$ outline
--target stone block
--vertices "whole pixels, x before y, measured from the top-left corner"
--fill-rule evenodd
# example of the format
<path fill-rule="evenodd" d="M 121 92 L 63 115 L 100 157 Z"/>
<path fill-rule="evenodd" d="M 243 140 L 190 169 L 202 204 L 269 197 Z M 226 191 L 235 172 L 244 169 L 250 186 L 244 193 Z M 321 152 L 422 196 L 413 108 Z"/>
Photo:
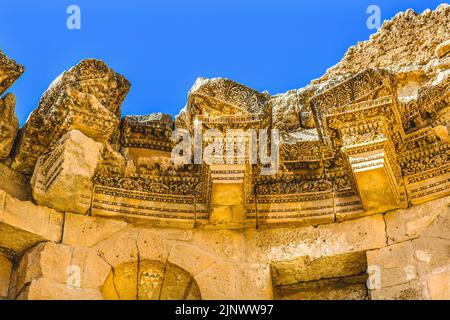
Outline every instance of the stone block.
<path fill-rule="evenodd" d="M 382 288 L 394 286 L 406 283 L 418 278 L 417 277 L 416 261 L 414 259 L 414 250 L 411 241 L 407 241 L 383 248 L 367 252 L 367 264 L 370 266 L 376 266 L 380 268 L 381 286 Z"/>
<path fill-rule="evenodd" d="M 390 211 L 385 214 L 384 218 L 385 218 L 388 242 L 390 244 L 407 240 L 419 237 L 433 222 L 439 215 L 448 216 L 450 215 L 450 209 L 447 205 L 450 201 L 450 197 L 445 197 L 433 201 L 413 206 L 406 209 Z M 435 225 L 436 227 L 443 226 L 440 228 L 445 229 L 444 223 L 440 223 Z M 448 235 L 448 228 L 444 231 Z M 439 232 L 440 235 L 443 232 Z"/>
<path fill-rule="evenodd" d="M 244 263 L 235 265 L 235 273 L 236 291 L 232 299 L 241 300 L 270 300 L 273 298 L 272 283 L 272 279 L 269 265 L 265 264 L 258 264 Z"/>
<path fill-rule="evenodd" d="M 423 237 L 419 239 L 412 240 L 412 245 L 414 253 L 414 257 L 416 261 L 417 268 L 418 274 L 427 274 L 436 268 L 444 265 L 450 261 L 450 240 L 435 238 Z"/>
<path fill-rule="evenodd" d="M 31 192 L 29 184 L 29 177 L 21 174 L 11 169 L 10 167 L 3 163 L 0 163 L 0 189 L 5 191 L 12 196 L 20 200 L 25 201 L 31 199 Z"/>
<path fill-rule="evenodd" d="M 38 107 L 31 113 L 22 129 L 16 144 L 16 148 L 12 156 L 12 168 L 20 173 L 31 175 L 37 159 L 51 150 L 55 142 L 62 138 L 67 132 L 76 129 L 95 140 L 103 142 L 109 139 L 117 141 L 119 136 L 118 129 L 121 104 L 129 90 L 130 84 L 126 79 L 109 68 L 104 62 L 93 59 L 85 59 L 55 79 L 40 99 Z"/>
<path fill-rule="evenodd" d="M 236 292 L 236 288 L 237 284 L 235 280 L 234 269 L 234 265 L 230 263 L 219 262 L 214 264 L 207 269 L 202 272 L 194 277 L 201 291 L 202 299 L 209 300 L 214 300 L 229 299 L 230 297 L 234 297 L 234 293 Z"/>
<path fill-rule="evenodd" d="M 63 244 L 91 247 L 126 228 L 128 224 L 126 222 L 115 220 L 70 213 L 66 213 L 65 216 L 63 238 Z"/>
<path fill-rule="evenodd" d="M 429 298 L 433 300 L 450 300 L 450 271 L 447 266 L 447 270 L 439 273 L 429 275 L 427 278 L 427 284 L 428 288 Z"/>
<path fill-rule="evenodd" d="M 96 168 L 101 159 L 103 149 L 103 145 L 87 137 L 78 130 L 72 130 L 65 135 L 58 143 L 50 154 L 40 157 L 36 165 L 31 182 L 33 199 L 39 204 L 50 207 L 62 212 L 72 212 L 81 214 L 85 214 L 89 211 L 91 203 L 91 194 L 93 186 L 93 177 Z"/>
<path fill-rule="evenodd" d="M 145 259 L 166 262 L 167 258 L 169 254 L 170 248 L 168 241 L 152 231 L 147 229 L 139 229 L 139 233 L 137 237 L 136 243 L 139 255 L 139 259 L 141 260 Z"/>
<path fill-rule="evenodd" d="M 290 228 L 275 228 L 255 230 L 247 229 L 244 234 L 246 245 L 246 260 L 250 262 L 264 262 L 285 261 L 303 256 L 317 257 L 333 255 L 350 252 L 364 251 L 383 247 L 386 245 L 385 232 L 385 227 L 382 215 L 374 215 L 332 224 L 320 225 L 316 227 Z"/>
<path fill-rule="evenodd" d="M 133 261 L 137 261 L 139 256 L 138 249 L 137 241 L 139 230 L 133 229 L 126 229 L 119 232 L 99 243 L 93 247 L 97 250 L 98 254 L 114 268 L 119 265 L 129 262 Z"/>
<path fill-rule="evenodd" d="M 74 288 L 50 279 L 40 278 L 41 279 L 36 279 L 31 282 L 28 288 L 27 288 L 19 295 L 18 300 L 102 300 L 103 298 L 101 293 L 99 289 L 94 289 Z"/>
<path fill-rule="evenodd" d="M 16 255 L 21 256 L 25 250 L 34 246 L 38 243 L 44 241 L 49 241 L 60 242 L 62 236 L 63 214 L 43 206 L 38 206 L 30 202 L 17 200 L 0 190 L 0 247 L 10 249 Z"/>
<path fill-rule="evenodd" d="M 17 269 L 15 279 L 15 294 L 19 293 L 22 289 L 33 281 L 42 278 L 60 283 L 70 287 L 88 289 L 98 289 L 102 287 L 111 269 L 109 265 L 97 255 L 96 250 L 80 247 L 73 247 L 49 242 L 41 244 L 27 252 L 21 260 Z"/>
<path fill-rule="evenodd" d="M 4 159 L 8 157 L 10 153 L 15 139 L 19 128 L 19 122 L 17 117 L 15 113 L 15 97 L 11 92 L 3 97 L 3 99 L 0 95 L 0 159 Z"/>
<path fill-rule="evenodd" d="M 187 271 L 194 276 L 200 273 L 215 263 L 216 259 L 206 252 L 192 245 L 184 244 L 176 244 L 171 250 L 168 258 L 168 262 L 172 263 L 181 267 Z"/>
<path fill-rule="evenodd" d="M 422 288 L 420 282 L 416 280 L 401 284 L 393 286 L 370 291 L 370 296 L 372 300 L 422 300 L 423 298 Z"/>
<path fill-rule="evenodd" d="M 368 293 L 365 284 L 366 275 L 358 275 L 349 277 L 324 279 L 320 280 L 301 282 L 295 284 L 284 286 L 279 286 L 274 288 L 274 298 L 278 300 L 364 300 L 368 299 Z"/>

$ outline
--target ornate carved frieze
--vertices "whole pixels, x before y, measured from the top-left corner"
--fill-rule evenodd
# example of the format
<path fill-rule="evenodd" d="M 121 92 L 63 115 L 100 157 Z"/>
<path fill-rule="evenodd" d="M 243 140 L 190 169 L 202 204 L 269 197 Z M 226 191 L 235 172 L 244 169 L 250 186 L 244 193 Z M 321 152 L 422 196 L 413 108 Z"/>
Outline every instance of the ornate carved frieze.
<path fill-rule="evenodd" d="M 220 78 L 209 79 L 199 78 L 195 83 L 189 92 L 184 124 L 189 129 L 193 128 L 195 122 L 201 121 L 206 128 L 215 128 L 221 130 L 229 129 L 268 128 L 271 124 L 271 118 L 272 110 L 270 102 L 270 96 L 252 89 L 228 79 Z"/>
<path fill-rule="evenodd" d="M 438 84 L 425 87 L 419 89 L 417 101 L 419 111 L 423 120 L 425 125 L 434 126 L 442 124 L 446 125 L 450 120 L 450 76 L 447 76 L 445 79 L 441 80 Z"/>
<path fill-rule="evenodd" d="M 94 179 L 94 184 L 101 186 L 130 190 L 140 191 L 164 195 L 190 196 L 195 197 L 197 202 L 202 203 L 206 203 L 208 199 L 209 173 L 207 166 L 203 165 L 187 165 L 176 168 L 175 167 L 163 168 L 158 165 L 153 165 L 149 166 L 143 165 L 135 168 L 134 172 L 127 174 L 115 173 L 111 174 L 112 169 L 106 168 L 110 166 L 103 163 L 97 169 Z"/>
<path fill-rule="evenodd" d="M 152 200 L 152 206 L 145 208 L 145 215 L 160 215 L 165 203 L 182 203 L 181 198 L 189 199 L 186 209 L 177 209 L 181 215 L 194 211 L 205 215 L 209 222 L 216 225 L 226 223 L 236 226 L 293 223 L 316 224 L 346 219 L 406 206 L 408 202 L 414 203 L 449 192 L 445 179 L 448 157 L 446 143 L 440 140 L 431 127 L 425 125 L 420 112 L 421 102 L 416 102 L 416 111 L 411 117 L 399 116 L 404 106 L 397 101 L 393 76 L 382 70 L 369 69 L 341 82 L 335 82 L 332 87 L 318 93 L 310 101 L 318 125 L 319 139 L 306 139 L 303 134 L 285 132 L 280 148 L 280 166 L 277 174 L 266 176 L 261 174 L 262 165 L 240 164 L 238 169 L 193 165 L 176 168 L 158 161 L 146 165 L 140 157 L 150 157 L 151 153 L 145 156 L 133 157 L 133 166 L 127 164 L 121 173 L 100 174 L 102 166 L 96 172 L 95 183 L 99 190 L 109 190 L 96 205 L 103 210 L 109 206 L 120 206 L 106 199 L 132 199 L 132 192 L 144 192 Z M 246 103 L 254 103 L 258 100 L 240 98 L 228 92 L 234 83 L 216 79 L 213 86 L 205 79 L 196 84 L 191 91 L 187 107 L 177 122 L 181 127 L 191 129 L 195 121 L 202 121 L 203 129 L 214 128 L 224 132 L 228 129 L 260 128 L 264 122 L 271 121 L 271 115 L 264 112 L 264 108 L 270 108 L 270 102 L 263 107 L 247 107 Z M 159 147 L 154 145 L 155 136 L 161 141 L 168 137 L 172 126 L 157 119 L 125 119 L 122 125 L 122 145 L 127 148 L 132 147 L 158 151 Z M 236 223 L 237 212 L 234 208 L 245 211 L 242 222 Z M 413 120 L 416 130 L 404 130 Z M 130 142 L 144 140 L 146 135 L 149 142 Z M 173 213 L 170 219 L 177 219 L 177 213 Z M 241 91 L 249 88 L 237 86 Z M 114 208 L 116 213 L 124 209 Z M 192 209 L 195 201 L 197 209 Z M 220 197 L 230 198 L 222 201 Z"/>
<path fill-rule="evenodd" d="M 206 112 L 212 117 L 226 114 L 230 115 L 245 114 L 260 114 L 266 112 L 265 108 L 268 101 L 269 97 L 245 86 L 228 79 L 219 78 L 211 79 L 199 78 L 189 92 L 189 100 L 188 104 L 191 108 L 191 112 L 195 114 L 196 108 L 200 108 L 201 114 Z"/>
<path fill-rule="evenodd" d="M 311 106 L 314 112 L 324 141 L 330 145 L 337 154 L 341 152 L 347 156 L 351 169 L 350 173 L 353 177 L 363 206 L 366 211 L 386 210 L 402 206 L 405 201 L 400 195 L 403 183 L 401 172 L 397 160 L 397 153 L 402 147 L 406 138 L 403 126 L 404 120 L 400 115 L 398 103 L 395 91 L 395 82 L 391 74 L 382 70 L 368 69 L 318 94 L 311 99 Z"/>
<path fill-rule="evenodd" d="M 430 200 L 450 193 L 450 151 L 447 127 L 449 122 L 449 78 L 443 77 L 419 88 L 415 98 L 398 101 L 396 77 L 386 70 L 368 69 L 356 74 L 330 80 L 327 85 L 312 85 L 307 90 L 272 97 L 227 79 L 198 79 L 190 91 L 186 106 L 173 122 L 171 116 L 158 113 L 142 116 L 126 116 L 120 121 L 120 106 L 129 88 L 129 82 L 98 60 L 84 60 L 58 78 L 48 89 L 22 129 L 13 151 L 11 168 L 3 166 L 24 179 L 34 171 L 32 186 L 34 200 L 62 211 L 68 211 L 135 220 L 143 219 L 166 225 L 182 223 L 194 227 L 203 225 L 237 227 L 283 224 L 318 224 L 349 219 Z M 198 123 L 201 130 L 218 129 L 223 135 L 223 144 L 231 146 L 235 159 L 221 163 L 181 164 L 172 162 L 171 155 L 175 142 L 171 140 L 173 130 L 182 128 L 194 135 Z M 263 174 L 266 164 L 250 162 L 251 143 L 261 144 L 258 130 L 281 128 L 278 170 L 269 175 Z M 0 158 L 8 157 L 15 135 L 14 97 L 8 94 L 0 101 Z M 76 132 L 99 148 L 89 172 L 71 172 L 71 164 L 89 159 L 88 151 L 72 133 Z M 0 65 L 0 89 L 7 87 L 24 70 L 17 66 L 4 77 L 6 68 Z M 282 125 L 283 105 L 289 106 L 290 124 Z M 247 133 L 242 141 L 234 135 L 226 136 L 230 129 Z M 200 140 L 203 148 L 212 142 L 211 137 Z M 245 155 L 239 155 L 239 143 L 246 145 Z M 273 118 L 273 103 L 277 109 Z"/>
<path fill-rule="evenodd" d="M 171 139 L 173 129 L 173 123 L 170 115 L 166 115 L 159 113 L 144 116 L 125 116 L 122 121 L 121 130 L 121 146 L 126 147 L 151 149 L 154 150 L 171 151 L 175 145 Z"/>

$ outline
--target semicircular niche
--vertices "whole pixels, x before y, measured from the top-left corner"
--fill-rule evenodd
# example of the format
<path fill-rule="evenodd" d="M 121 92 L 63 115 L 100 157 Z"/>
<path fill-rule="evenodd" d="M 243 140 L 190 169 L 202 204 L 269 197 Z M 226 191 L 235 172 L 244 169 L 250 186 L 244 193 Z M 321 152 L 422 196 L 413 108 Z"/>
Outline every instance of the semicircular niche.
<path fill-rule="evenodd" d="M 108 276 L 102 289 L 104 299 L 109 300 L 189 300 L 193 299 L 197 300 L 201 299 L 201 294 L 198 286 L 195 280 L 190 273 L 174 264 L 153 260 L 141 260 L 124 263 L 114 268 Z"/>

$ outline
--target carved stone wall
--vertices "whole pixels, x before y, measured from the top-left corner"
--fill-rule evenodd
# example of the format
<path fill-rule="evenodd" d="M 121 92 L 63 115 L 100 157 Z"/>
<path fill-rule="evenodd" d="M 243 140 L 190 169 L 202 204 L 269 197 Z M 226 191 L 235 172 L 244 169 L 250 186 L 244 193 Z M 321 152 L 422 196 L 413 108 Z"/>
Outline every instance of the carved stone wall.
<path fill-rule="evenodd" d="M 161 113 L 121 117 L 121 106 L 130 88 L 129 82 L 101 61 L 90 59 L 84 60 L 54 80 L 20 131 L 15 111 L 15 98 L 10 92 L 0 98 L 0 299 L 175 299 L 450 299 L 448 283 L 449 272 L 450 154 L 449 5 L 443 5 L 420 15 L 407 11 L 388 21 L 371 39 L 350 49 L 339 64 L 304 88 L 273 96 L 224 78 L 198 79 L 188 94 L 186 105 L 176 118 Z M 177 142 L 171 139 L 175 130 L 184 129 L 192 136 L 196 130 L 214 129 L 223 135 L 230 129 L 249 133 L 243 141 L 228 136 L 224 143 L 250 144 L 252 132 L 274 129 L 280 130 L 280 143 L 275 145 L 276 139 L 269 139 L 268 145 L 279 147 L 278 170 L 270 175 L 263 174 L 265 164 L 252 162 L 247 152 L 222 163 L 194 162 L 182 164 L 172 162 L 172 151 Z M 25 69 L 0 52 L 0 95 L 4 94 Z M 210 141 L 206 138 L 199 142 L 189 141 L 191 147 L 206 147 Z"/>

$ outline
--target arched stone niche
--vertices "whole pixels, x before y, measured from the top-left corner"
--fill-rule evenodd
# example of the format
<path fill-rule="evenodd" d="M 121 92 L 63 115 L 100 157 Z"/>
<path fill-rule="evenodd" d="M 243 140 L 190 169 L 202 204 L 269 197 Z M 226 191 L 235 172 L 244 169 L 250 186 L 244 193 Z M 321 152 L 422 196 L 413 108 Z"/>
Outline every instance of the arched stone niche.
<path fill-rule="evenodd" d="M 201 300 L 201 295 L 200 290 L 195 280 L 190 273 L 174 264 L 169 262 L 165 263 L 157 260 L 141 260 L 123 263 L 112 270 L 108 276 L 102 289 L 103 298 L 106 300 Z"/>

